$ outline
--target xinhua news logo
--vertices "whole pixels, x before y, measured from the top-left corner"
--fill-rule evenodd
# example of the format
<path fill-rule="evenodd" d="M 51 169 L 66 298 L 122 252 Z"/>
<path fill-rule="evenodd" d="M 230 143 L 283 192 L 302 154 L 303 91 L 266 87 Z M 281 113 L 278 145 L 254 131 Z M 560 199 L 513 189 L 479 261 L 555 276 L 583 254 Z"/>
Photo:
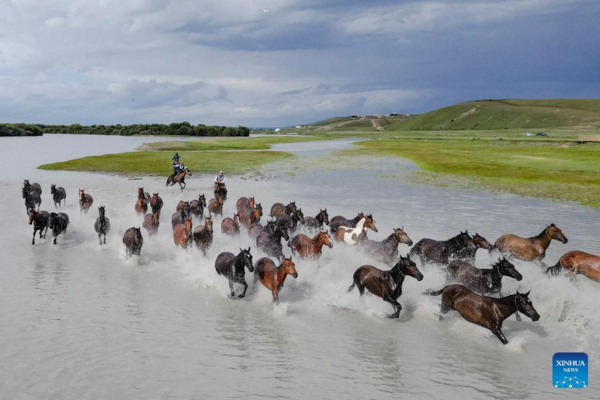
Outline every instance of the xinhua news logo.
<path fill-rule="evenodd" d="M 566 389 L 573 389 L 586 388 L 588 385 L 588 357 L 586 353 L 555 353 L 553 357 L 553 385 L 555 388 Z"/>

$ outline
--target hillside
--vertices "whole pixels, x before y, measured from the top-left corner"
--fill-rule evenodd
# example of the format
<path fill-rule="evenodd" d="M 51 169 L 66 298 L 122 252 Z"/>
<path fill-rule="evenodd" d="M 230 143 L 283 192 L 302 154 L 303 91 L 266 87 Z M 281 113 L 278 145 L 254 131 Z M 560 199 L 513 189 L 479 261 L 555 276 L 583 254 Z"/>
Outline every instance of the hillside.
<path fill-rule="evenodd" d="M 387 127 L 385 131 L 424 130 L 468 130 L 529 129 L 555 127 L 595 126 L 600 128 L 600 99 L 553 99 L 551 100 L 486 100 L 466 102 L 435 110 L 407 119 L 396 122 Z"/>

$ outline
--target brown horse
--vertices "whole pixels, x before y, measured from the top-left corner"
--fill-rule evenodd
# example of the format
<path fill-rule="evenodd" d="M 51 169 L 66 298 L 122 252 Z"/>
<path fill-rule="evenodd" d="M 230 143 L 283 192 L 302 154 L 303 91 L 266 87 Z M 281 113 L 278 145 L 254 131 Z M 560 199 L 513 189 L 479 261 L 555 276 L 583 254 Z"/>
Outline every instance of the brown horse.
<path fill-rule="evenodd" d="M 192 220 L 189 218 L 185 218 L 183 225 L 179 224 L 173 228 L 173 236 L 175 244 L 176 245 L 180 246 L 186 250 L 192 241 Z"/>
<path fill-rule="evenodd" d="M 79 196 L 80 212 L 82 211 L 86 213 L 86 215 L 93 203 L 93 199 L 90 195 L 85 193 L 83 189 L 79 189 Z"/>
<path fill-rule="evenodd" d="M 337 242 L 342 242 L 349 245 L 354 245 L 358 243 L 360 236 L 366 232 L 366 229 L 370 229 L 376 232 L 378 231 L 376 227 L 375 223 L 371 215 L 368 215 L 360 220 L 354 228 L 342 226 L 337 229 L 334 236 Z"/>
<path fill-rule="evenodd" d="M 481 269 L 477 268 L 469 262 L 465 261 L 454 261 L 446 268 L 447 279 L 447 283 L 459 283 L 476 292 L 482 294 L 495 294 L 501 292 L 502 286 L 502 280 L 503 276 L 510 277 L 518 281 L 522 281 L 522 275 L 518 272 L 513 264 L 504 258 L 497 261 L 497 263 L 493 264 L 491 269 Z"/>
<path fill-rule="evenodd" d="M 293 202 L 291 202 L 286 206 L 285 206 L 281 203 L 276 203 L 272 206 L 270 214 L 271 217 L 278 217 L 284 215 L 290 215 L 296 211 L 297 209 L 295 202 L 294 200 Z"/>
<path fill-rule="evenodd" d="M 323 225 L 329 225 L 329 219 L 327 209 L 323 209 L 314 217 L 308 216 L 304 217 L 305 221 L 305 226 L 310 230 L 318 230 L 320 231 L 323 227 Z"/>
<path fill-rule="evenodd" d="M 135 211 L 139 214 L 146 214 L 146 213 L 148 209 L 148 204 L 150 203 L 151 199 L 149 193 L 145 192 L 144 191 L 143 187 L 139 188 L 138 189 L 138 197 L 135 206 Z"/>
<path fill-rule="evenodd" d="M 358 287 L 361 299 L 364 294 L 365 289 L 389 303 L 394 307 L 394 313 L 388 315 L 388 318 L 398 318 L 402 307 L 397 300 L 401 295 L 403 282 L 406 276 L 411 276 L 419 281 L 423 280 L 423 276 L 415 264 L 408 255 L 406 258 L 401 257 L 397 264 L 389 271 L 383 271 L 370 265 L 363 265 L 356 270 L 353 277 L 353 284 L 349 287 L 348 292 L 352 291 L 356 285 Z"/>
<path fill-rule="evenodd" d="M 150 206 L 153 214 L 154 213 L 159 213 L 162 209 L 163 205 L 163 201 L 161 197 L 160 197 L 158 193 L 153 193 L 152 197 L 150 201 Z"/>
<path fill-rule="evenodd" d="M 222 216 L 223 211 L 223 207 L 224 201 L 223 197 L 219 195 L 217 199 L 210 199 L 208 206 L 209 211 L 211 214 L 220 215 Z"/>
<path fill-rule="evenodd" d="M 139 256 L 141 253 L 141 249 L 143 245 L 143 237 L 140 228 L 133 227 L 128 229 L 125 233 L 123 237 L 123 242 L 126 247 L 126 252 L 127 256 L 131 256 L 135 255 Z"/>
<path fill-rule="evenodd" d="M 213 240 L 213 222 L 210 216 L 204 219 L 205 225 L 200 225 L 194 229 L 193 238 L 197 248 L 202 251 L 206 257 L 206 252 L 212 244 Z"/>
<path fill-rule="evenodd" d="M 167 181 L 166 186 L 172 186 L 176 183 L 179 183 L 181 190 L 185 189 L 186 185 L 185 180 L 186 175 L 192 176 L 192 174 L 189 168 L 185 168 L 185 169 L 178 173 L 173 177 L 172 175 L 168 177 Z"/>
<path fill-rule="evenodd" d="M 255 278 L 258 278 L 263 285 L 272 292 L 273 300 L 276 304 L 279 304 L 279 291 L 283 288 L 285 279 L 290 274 L 293 278 L 297 278 L 298 274 L 295 268 L 295 265 L 292 260 L 292 257 L 288 258 L 284 258 L 280 265 L 277 267 L 275 263 L 269 258 L 264 257 L 258 260 L 255 264 Z"/>
<path fill-rule="evenodd" d="M 201 193 L 198 198 L 198 200 L 194 200 L 190 201 L 190 213 L 200 219 L 204 218 L 204 209 L 207 205 L 205 196 Z"/>
<path fill-rule="evenodd" d="M 322 231 L 312 238 L 304 234 L 297 234 L 288 245 L 291 249 L 293 253 L 297 253 L 301 258 L 308 259 L 317 259 L 321 257 L 323 245 L 327 246 L 332 249 L 333 245 L 327 232 Z"/>
<path fill-rule="evenodd" d="M 344 226 L 352 228 L 356 227 L 357 223 L 365 216 L 363 212 L 359 212 L 356 218 L 351 219 L 347 219 L 341 216 L 336 216 L 331 219 L 329 224 L 331 233 L 335 233 L 339 227 Z"/>
<path fill-rule="evenodd" d="M 240 211 L 239 213 L 234 214 L 232 218 L 227 217 L 222 220 L 221 229 L 221 233 L 231 236 L 235 236 L 239 234 L 240 230 Z"/>
<path fill-rule="evenodd" d="M 144 217 L 143 226 L 147 231 L 149 236 L 153 236 L 153 235 L 157 234 L 159 228 L 160 222 L 160 210 L 156 212 L 152 212 L 151 214 L 146 214 Z"/>
<path fill-rule="evenodd" d="M 251 209 L 255 208 L 255 203 L 256 205 L 255 198 L 253 197 L 241 197 L 237 200 L 236 205 L 236 211 L 240 211 L 244 209 Z"/>
<path fill-rule="evenodd" d="M 234 283 L 242 284 L 244 287 L 244 291 L 236 297 L 241 298 L 245 297 L 248 286 L 245 280 L 245 268 L 248 268 L 249 272 L 253 272 L 254 268 L 252 262 L 252 256 L 250 252 L 250 247 L 248 250 L 240 249 L 240 252 L 236 257 L 233 253 L 227 252 L 220 253 L 215 262 L 215 268 L 217 273 L 226 277 L 229 281 L 230 293 L 231 298 L 235 297 L 235 293 L 233 287 Z"/>
<path fill-rule="evenodd" d="M 423 294 L 431 296 L 438 296 L 442 294 L 441 314 L 445 314 L 451 310 L 456 310 L 463 318 L 472 323 L 488 329 L 504 344 L 508 342 L 501 330 L 503 321 L 513 314 L 517 312 L 517 319 L 520 320 L 519 312 L 523 313 L 534 321 L 538 321 L 541 318 L 534 308 L 531 301 L 528 297 L 529 293 L 523 294 L 518 292 L 514 295 L 510 295 L 502 298 L 496 298 L 479 295 L 466 287 L 462 285 L 450 285 L 438 291 L 429 290 Z M 440 320 L 443 318 L 440 314 Z"/>
<path fill-rule="evenodd" d="M 182 213 L 187 217 L 191 216 L 190 215 L 191 207 L 189 202 L 187 201 L 179 201 L 177 205 L 176 206 L 176 211 L 180 213 Z"/>
<path fill-rule="evenodd" d="M 561 266 L 565 270 L 567 274 L 574 278 L 576 274 L 581 274 L 588 278 L 597 282 L 600 282 L 600 257 L 598 256 L 581 251 L 569 251 L 561 257 L 556 265 L 547 269 L 546 273 L 550 272 L 555 276 L 559 274 L 561 270 Z"/>
<path fill-rule="evenodd" d="M 260 221 L 261 214 L 258 208 L 252 209 L 243 209 L 238 212 L 241 225 L 246 228 L 249 229 L 252 224 Z"/>
<path fill-rule="evenodd" d="M 34 230 L 32 240 L 32 245 L 35 245 L 35 237 L 38 230 L 40 239 L 45 238 L 49 226 L 50 214 L 45 211 L 35 211 L 34 209 L 30 209 L 28 215 L 29 225 L 33 225 Z"/>
<path fill-rule="evenodd" d="M 543 265 L 542 261 L 544 257 L 552 239 L 557 240 L 565 244 L 569 241 L 559 228 L 553 224 L 546 227 L 539 235 L 529 238 L 524 238 L 510 234 L 506 234 L 499 237 L 496 241 L 494 246 L 503 256 L 515 258 L 524 261 L 528 261 Z"/>
<path fill-rule="evenodd" d="M 276 225 L 275 221 L 268 221 L 266 226 L 264 226 L 257 222 L 252 224 L 248 230 L 249 235 L 252 239 L 256 240 L 256 238 L 267 231 L 271 234 L 274 230 Z"/>
<path fill-rule="evenodd" d="M 364 240 L 359 240 L 359 249 L 371 256 L 376 260 L 391 266 L 398 258 L 398 247 L 400 243 L 403 243 L 412 246 L 413 242 L 402 227 L 397 229 L 395 227 L 392 234 L 386 239 L 380 242 L 366 239 Z"/>

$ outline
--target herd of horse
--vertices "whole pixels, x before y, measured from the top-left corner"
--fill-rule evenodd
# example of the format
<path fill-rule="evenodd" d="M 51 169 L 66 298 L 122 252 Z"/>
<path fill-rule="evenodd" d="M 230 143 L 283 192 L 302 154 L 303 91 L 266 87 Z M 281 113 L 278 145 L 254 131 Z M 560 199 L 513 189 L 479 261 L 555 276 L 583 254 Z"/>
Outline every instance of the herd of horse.
<path fill-rule="evenodd" d="M 402 286 L 407 275 L 421 282 L 423 275 L 414 261 L 419 260 L 422 268 L 427 265 L 439 266 L 446 275 L 446 286 L 439 290 L 427 290 L 423 294 L 431 296 L 442 296 L 441 315 L 453 309 L 469 322 L 485 327 L 497 336 L 502 343 L 508 343 L 501 329 L 504 320 L 513 314 L 520 320 L 519 312 L 536 321 L 540 318 L 526 292 L 500 297 L 503 277 L 520 281 L 522 276 L 511 261 L 518 260 L 532 263 L 545 269 L 552 277 L 563 271 L 573 279 L 577 273 L 600 283 L 600 257 L 580 251 L 569 251 L 555 265 L 548 267 L 542 262 L 552 239 L 566 244 L 569 240 L 556 225 L 550 224 L 537 236 L 525 238 L 510 234 L 502 235 L 492 244 L 479 234 L 471 235 L 466 231 L 444 241 L 425 238 L 414 244 L 403 228 L 394 228 L 387 238 L 380 241 L 369 239 L 367 231 L 379 232 L 373 216 L 360 212 L 353 218 L 335 216 L 330 219 L 327 210 L 322 208 L 316 216 L 305 216 L 295 202 L 273 204 L 269 213 L 270 219 L 262 225 L 263 207 L 252 197 L 240 197 L 236 203 L 236 212 L 230 217 L 222 216 L 227 193 L 215 191 L 215 197 L 208 201 L 203 194 L 190 201 L 178 201 L 171 219 L 174 244 L 184 249 L 194 246 L 205 255 L 213 242 L 215 220 L 221 220 L 221 235 L 235 237 L 246 233 L 265 256 L 253 263 L 252 248 L 242 249 L 236 254 L 229 252 L 220 252 L 215 261 L 215 269 L 218 275 L 228 278 L 230 297 L 244 298 L 248 287 L 245 276 L 246 269 L 272 293 L 273 301 L 279 304 L 279 294 L 288 275 L 296 278 L 298 274 L 293 257 L 302 260 L 319 260 L 324 246 L 332 248 L 335 244 L 354 248 L 391 269 L 381 269 L 371 265 L 362 265 L 354 273 L 353 282 L 348 291 L 358 288 L 361 299 L 366 291 L 391 304 L 394 310 L 388 317 L 398 318 L 402 309 L 398 300 L 402 294 Z M 60 234 L 66 233 L 70 220 L 66 213 L 40 211 L 42 190 L 40 185 L 26 180 L 22 189 L 30 225 L 34 228 L 32 245 L 38 232 L 40 239 L 46 237 L 47 230 L 51 229 L 55 245 Z M 149 237 L 156 235 L 160 226 L 160 217 L 164 204 L 158 193 L 149 194 L 139 187 L 134 211 L 143 217 L 143 226 Z M 131 227 L 122 235 L 128 256 L 140 255 L 144 241 L 140 227 Z M 110 226 L 105 207 L 101 206 L 94 226 L 100 245 L 105 245 Z M 481 269 L 475 266 L 476 253 L 480 248 L 500 257 L 488 269 Z M 93 197 L 80 188 L 78 199 L 81 213 L 87 213 L 93 204 Z M 51 190 L 56 209 L 66 202 L 66 190 L 53 184 Z M 399 254 L 400 243 L 412 248 L 405 257 Z M 243 291 L 236 294 L 235 284 L 243 286 Z M 289 258 L 284 252 L 284 243 L 291 251 Z M 194 229 L 193 222 L 194 217 L 199 223 Z"/>

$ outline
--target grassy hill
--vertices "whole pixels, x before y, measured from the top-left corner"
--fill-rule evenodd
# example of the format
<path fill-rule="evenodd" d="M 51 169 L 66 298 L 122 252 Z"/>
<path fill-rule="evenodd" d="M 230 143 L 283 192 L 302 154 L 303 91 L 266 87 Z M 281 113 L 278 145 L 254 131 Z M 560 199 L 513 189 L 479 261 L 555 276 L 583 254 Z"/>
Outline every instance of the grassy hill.
<path fill-rule="evenodd" d="M 553 99 L 551 100 L 486 100 L 466 102 L 435 110 L 404 120 L 393 123 L 385 130 L 392 131 L 417 130 L 470 130 L 529 129 L 552 127 L 600 126 L 600 99 Z"/>

